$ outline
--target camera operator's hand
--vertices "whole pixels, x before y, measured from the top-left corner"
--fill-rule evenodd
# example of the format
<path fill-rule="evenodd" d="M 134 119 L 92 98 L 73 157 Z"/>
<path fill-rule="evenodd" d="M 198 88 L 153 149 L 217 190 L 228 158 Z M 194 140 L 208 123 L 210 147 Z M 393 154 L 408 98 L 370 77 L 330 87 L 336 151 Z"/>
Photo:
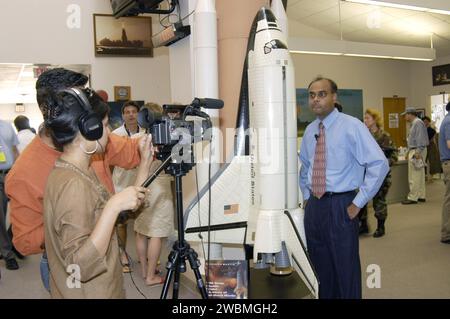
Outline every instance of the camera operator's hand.
<path fill-rule="evenodd" d="M 141 158 L 141 164 L 142 162 L 146 163 L 145 162 L 150 160 L 150 165 L 153 160 L 154 150 L 154 148 L 152 142 L 152 135 L 150 134 L 142 136 L 139 141 L 139 150 Z"/>
<path fill-rule="evenodd" d="M 145 200 L 146 196 L 147 189 L 143 187 L 137 186 L 131 186 L 126 188 L 122 191 L 112 196 L 109 201 L 107 205 L 111 205 L 118 213 L 122 211 L 130 210 L 134 210 L 138 209 Z"/>
<path fill-rule="evenodd" d="M 140 186 L 148 177 L 150 168 L 154 158 L 154 148 L 152 142 L 152 138 L 151 134 L 142 136 L 139 141 L 139 146 L 141 161 L 137 172 L 137 176 L 135 184 L 136 186 Z"/>

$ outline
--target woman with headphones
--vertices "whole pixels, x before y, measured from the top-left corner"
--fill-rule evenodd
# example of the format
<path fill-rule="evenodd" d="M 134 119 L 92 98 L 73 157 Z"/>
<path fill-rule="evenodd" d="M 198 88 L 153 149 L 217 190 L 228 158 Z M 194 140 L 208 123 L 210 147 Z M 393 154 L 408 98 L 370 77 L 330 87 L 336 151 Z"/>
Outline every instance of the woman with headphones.
<path fill-rule="evenodd" d="M 106 148 L 110 131 L 108 127 L 108 114 L 109 108 L 96 93 L 87 88 L 83 90 L 72 88 L 55 93 L 49 92 L 46 101 L 50 113 L 46 125 L 49 129 L 54 143 L 62 148 L 62 153 L 48 179 L 44 199 L 44 214 L 45 244 L 49 262 L 50 274 L 50 290 L 53 298 L 124 298 L 123 276 L 119 256 L 119 248 L 116 235 L 113 231 L 118 214 L 122 211 L 139 209 L 146 196 L 146 189 L 139 186 L 146 180 L 153 157 L 151 137 L 142 138 L 140 143 L 141 161 L 135 186 L 131 186 L 114 195 L 110 194 L 99 181 L 91 167 L 91 157 L 95 154 L 102 154 Z"/>

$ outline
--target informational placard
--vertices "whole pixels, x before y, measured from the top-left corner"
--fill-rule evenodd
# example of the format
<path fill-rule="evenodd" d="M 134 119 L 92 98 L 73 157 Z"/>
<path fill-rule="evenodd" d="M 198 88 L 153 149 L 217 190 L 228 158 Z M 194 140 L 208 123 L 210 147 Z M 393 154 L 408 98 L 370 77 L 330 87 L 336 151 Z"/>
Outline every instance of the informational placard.
<path fill-rule="evenodd" d="M 248 262 L 245 260 L 211 260 L 205 266 L 206 270 L 205 272 L 207 276 L 206 281 L 207 290 L 209 299 L 248 299 Z"/>
<path fill-rule="evenodd" d="M 399 128 L 399 114 L 397 113 L 389 113 L 389 128 Z"/>

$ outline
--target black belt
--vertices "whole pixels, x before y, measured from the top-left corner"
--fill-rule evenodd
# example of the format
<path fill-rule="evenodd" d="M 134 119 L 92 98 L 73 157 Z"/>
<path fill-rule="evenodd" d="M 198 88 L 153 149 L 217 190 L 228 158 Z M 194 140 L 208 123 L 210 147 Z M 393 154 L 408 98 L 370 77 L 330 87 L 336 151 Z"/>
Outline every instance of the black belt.
<path fill-rule="evenodd" d="M 327 197 L 342 195 L 346 195 L 347 194 L 354 193 L 357 191 L 353 190 L 352 191 L 342 192 L 325 192 L 323 196 L 320 198 Z M 314 198 L 320 199 L 317 197 L 311 192 L 311 196 L 316 197 Z"/>

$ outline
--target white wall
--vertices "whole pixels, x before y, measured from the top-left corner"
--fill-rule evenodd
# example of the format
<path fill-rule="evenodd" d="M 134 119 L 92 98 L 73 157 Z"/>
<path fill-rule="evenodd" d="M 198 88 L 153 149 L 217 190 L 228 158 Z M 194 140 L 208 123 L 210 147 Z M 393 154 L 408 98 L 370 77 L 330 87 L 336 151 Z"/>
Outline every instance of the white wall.
<path fill-rule="evenodd" d="M 410 62 L 404 61 L 381 59 L 348 57 L 317 55 L 293 54 L 292 56 L 295 66 L 296 88 L 306 88 L 312 79 L 319 75 L 335 80 L 339 88 L 346 89 L 363 89 L 363 103 L 364 109 L 369 108 L 374 108 L 383 111 L 383 97 L 390 97 L 396 95 L 410 99 L 410 84 L 408 80 L 410 76 Z"/>
<path fill-rule="evenodd" d="M 0 8 L 0 42 L 2 46 L 0 53 L 0 63 L 39 63 L 62 64 L 92 64 L 92 86 L 97 89 L 103 89 L 107 91 L 112 101 L 114 97 L 113 90 L 113 85 L 120 85 L 131 86 L 132 99 L 165 103 L 170 100 L 170 87 L 169 58 L 167 48 L 158 49 L 154 50 L 154 58 L 147 58 L 95 57 L 94 48 L 93 13 L 111 14 L 110 0 L 15 0 L 13 1 L 1 1 Z M 73 3 L 78 6 L 81 18 L 79 27 L 69 28 L 67 22 L 73 13 L 67 11 Z M 160 29 L 157 15 L 153 15 L 153 34 Z"/>
<path fill-rule="evenodd" d="M 450 64 L 450 56 L 439 58 L 433 62 L 411 63 L 410 72 L 411 101 L 412 105 L 419 108 L 427 108 L 427 114 L 430 115 L 431 101 L 430 97 L 433 95 L 437 95 L 441 93 L 441 92 L 450 93 L 450 85 L 434 86 L 433 88 L 432 77 L 432 67 L 438 65 Z"/>

